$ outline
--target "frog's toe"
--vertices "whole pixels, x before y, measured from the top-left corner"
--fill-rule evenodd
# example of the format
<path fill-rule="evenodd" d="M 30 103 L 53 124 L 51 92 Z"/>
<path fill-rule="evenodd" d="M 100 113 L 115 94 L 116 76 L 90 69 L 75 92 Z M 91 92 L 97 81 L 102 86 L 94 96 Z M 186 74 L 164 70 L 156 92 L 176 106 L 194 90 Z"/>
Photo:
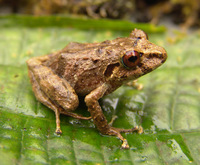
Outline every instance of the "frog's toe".
<path fill-rule="evenodd" d="M 108 132 L 106 133 L 109 135 L 117 136 L 122 142 L 121 148 L 124 149 L 128 149 L 129 147 L 127 140 L 122 136 L 120 132 L 121 132 L 121 129 L 113 127 L 110 127 Z"/>
<path fill-rule="evenodd" d="M 141 126 L 137 126 L 131 129 L 122 129 L 120 128 L 110 127 L 108 132 L 106 133 L 109 135 L 113 135 L 118 137 L 122 142 L 121 148 L 126 149 L 130 148 L 129 147 L 127 140 L 120 134 L 123 133 L 134 132 L 143 133 L 143 128 Z"/>
<path fill-rule="evenodd" d="M 126 139 L 125 138 L 122 142 L 121 148 L 124 149 L 129 149 L 129 147 L 128 143 Z"/>
<path fill-rule="evenodd" d="M 57 128 L 55 132 L 58 136 L 59 135 L 63 133 L 62 132 L 60 128 Z"/>
<path fill-rule="evenodd" d="M 127 129 L 117 128 L 120 133 L 125 133 L 136 132 L 140 134 L 143 133 L 143 129 L 142 126 L 137 126 L 131 129 Z"/>
<path fill-rule="evenodd" d="M 140 135 L 141 134 L 145 131 L 143 131 L 143 127 L 141 126 L 136 126 L 138 127 L 137 131 Z"/>

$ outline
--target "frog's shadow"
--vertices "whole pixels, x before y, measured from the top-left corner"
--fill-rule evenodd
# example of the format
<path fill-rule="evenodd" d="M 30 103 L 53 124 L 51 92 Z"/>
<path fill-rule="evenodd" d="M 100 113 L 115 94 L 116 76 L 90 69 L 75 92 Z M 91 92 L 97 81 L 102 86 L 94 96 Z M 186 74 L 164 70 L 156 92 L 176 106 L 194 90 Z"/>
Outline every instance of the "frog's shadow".
<path fill-rule="evenodd" d="M 92 120 L 84 120 L 76 119 L 72 117 L 61 114 L 60 119 L 61 119 L 61 123 L 70 123 L 74 125 L 78 124 L 78 125 L 89 127 L 87 126 L 91 127 L 95 127 Z M 88 111 L 88 107 L 86 105 L 85 100 L 84 102 L 85 96 L 78 96 L 79 100 L 79 105 L 73 112 L 77 114 L 81 115 L 85 117 L 89 117 L 90 115 L 90 113 Z M 108 116 L 113 116 L 110 113 L 110 111 L 108 111 L 102 107 L 105 107 L 103 106 L 104 104 L 103 99 L 101 99 L 100 98 L 99 103 L 102 108 L 103 112 L 107 119 L 108 118 L 110 117 Z"/>

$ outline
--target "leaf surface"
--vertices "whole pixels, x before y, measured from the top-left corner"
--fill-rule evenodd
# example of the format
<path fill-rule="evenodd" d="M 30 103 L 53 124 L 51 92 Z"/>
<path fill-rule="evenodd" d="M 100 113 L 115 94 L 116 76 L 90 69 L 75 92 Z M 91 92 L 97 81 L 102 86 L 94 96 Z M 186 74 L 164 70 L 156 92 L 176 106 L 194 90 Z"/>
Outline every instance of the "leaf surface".
<path fill-rule="evenodd" d="M 24 26 L 1 26 L 0 41 L 0 148 L 0 161 L 3 164 L 73 164 L 141 164 L 200 164 L 200 82 L 200 48 L 199 50 L 200 36 L 198 33 L 185 37 L 173 44 L 167 43 L 168 33 L 154 34 L 150 34 L 149 38 L 153 42 L 161 46 L 165 47 L 168 53 L 168 59 L 165 64 L 158 69 L 140 78 L 138 82 L 144 84 L 144 89 L 140 91 L 135 90 L 131 87 L 124 86 L 99 101 L 109 122 L 113 116 L 117 114 L 118 118 L 114 122 L 114 127 L 131 128 L 137 125 L 142 125 L 144 129 L 144 133 L 140 135 L 135 133 L 131 134 L 124 134 L 128 141 L 130 146 L 130 150 L 124 150 L 120 149 L 121 142 L 115 137 L 100 135 L 92 121 L 80 121 L 64 115 L 61 116 L 61 125 L 63 133 L 60 137 L 54 133 L 55 129 L 55 117 L 54 112 L 37 101 L 32 91 L 27 72 L 26 60 L 34 56 L 38 56 L 50 53 L 60 49 L 72 41 L 81 42 L 98 42 L 128 35 L 128 31 L 114 31 L 107 29 L 102 30 L 94 29 L 87 30 L 76 28 L 57 27 L 53 26 L 31 28 L 25 24 Z M 82 100 L 77 112 L 89 117 L 87 108 Z M 11 20 L 8 18 L 0 19 L 0 25 Z"/>

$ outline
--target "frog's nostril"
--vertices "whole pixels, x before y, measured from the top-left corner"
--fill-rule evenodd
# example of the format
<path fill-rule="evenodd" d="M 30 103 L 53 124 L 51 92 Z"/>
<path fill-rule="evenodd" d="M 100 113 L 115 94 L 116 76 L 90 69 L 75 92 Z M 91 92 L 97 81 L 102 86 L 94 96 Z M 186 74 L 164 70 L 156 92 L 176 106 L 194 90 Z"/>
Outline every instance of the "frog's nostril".
<path fill-rule="evenodd" d="M 162 63 L 164 63 L 166 61 L 167 57 L 167 53 L 165 52 L 166 53 L 162 53 Z"/>
<path fill-rule="evenodd" d="M 155 56 L 156 57 L 160 59 L 164 59 L 164 57 L 163 53 L 160 53 Z"/>
<path fill-rule="evenodd" d="M 166 61 L 167 57 L 167 52 L 166 51 L 163 53 L 162 54 L 163 59 L 165 59 Z"/>

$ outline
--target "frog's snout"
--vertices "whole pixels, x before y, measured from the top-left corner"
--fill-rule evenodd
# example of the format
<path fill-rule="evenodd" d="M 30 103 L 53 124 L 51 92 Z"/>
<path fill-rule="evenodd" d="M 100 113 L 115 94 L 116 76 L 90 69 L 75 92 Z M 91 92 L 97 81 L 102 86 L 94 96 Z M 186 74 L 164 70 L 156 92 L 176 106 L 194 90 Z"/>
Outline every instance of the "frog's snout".
<path fill-rule="evenodd" d="M 157 47 L 156 51 L 149 56 L 151 56 L 155 57 L 161 60 L 161 63 L 164 63 L 166 61 L 167 57 L 167 53 L 165 49 L 161 47 Z"/>

